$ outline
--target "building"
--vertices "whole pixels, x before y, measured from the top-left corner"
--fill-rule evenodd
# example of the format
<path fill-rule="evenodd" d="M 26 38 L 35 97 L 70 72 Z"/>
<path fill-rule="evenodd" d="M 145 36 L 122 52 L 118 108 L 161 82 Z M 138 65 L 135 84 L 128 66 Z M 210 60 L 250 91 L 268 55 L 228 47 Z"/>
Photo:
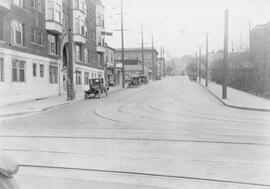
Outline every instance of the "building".
<path fill-rule="evenodd" d="M 125 80 L 129 80 L 132 76 L 137 76 L 142 75 L 142 62 L 140 60 L 136 59 L 126 59 L 124 60 L 125 68 Z M 122 61 L 118 61 L 116 62 L 120 62 Z"/>
<path fill-rule="evenodd" d="M 115 77 L 116 73 L 115 68 L 115 62 L 114 58 L 115 54 L 115 49 L 114 49 L 111 47 L 107 45 L 105 47 L 105 55 L 104 53 L 105 59 L 105 66 L 106 64 L 105 77 L 106 81 L 108 81 L 108 84 L 116 84 L 116 79 Z"/>
<path fill-rule="evenodd" d="M 254 62 L 258 63 L 263 67 L 270 64 L 270 22 L 266 23 L 268 24 L 258 25 L 256 26 L 251 30 L 250 35 L 250 53 L 252 57 Z"/>
<path fill-rule="evenodd" d="M 101 1 L 100 0 L 96 0 L 96 35 L 97 53 L 97 59 L 98 65 L 102 67 L 104 65 L 105 43 L 105 29 L 104 16 L 104 12 L 105 8 Z"/>
<path fill-rule="evenodd" d="M 145 75 L 149 76 L 147 77 L 151 79 L 152 79 L 152 72 L 153 74 L 152 65 L 152 48 L 145 48 L 144 51 L 144 65 Z M 125 48 L 125 54 L 124 52 L 125 59 L 136 59 L 142 61 L 142 52 L 141 48 Z M 121 49 L 116 49 L 115 54 L 115 60 L 121 61 L 122 58 Z M 157 62 L 158 54 L 157 50 L 155 48 L 153 51 L 154 59 L 155 64 Z"/>
<path fill-rule="evenodd" d="M 97 58 L 96 39 L 96 0 L 74 0 L 71 7 L 73 16 L 71 22 L 68 18 L 68 0 L 16 0 L 12 1 L 0 0 L 0 92 L 0 97 L 2 100 L 1 104 L 5 104 L 28 100 L 43 98 L 53 96 L 66 94 L 67 86 L 67 64 L 69 55 L 68 52 L 68 28 L 71 28 L 73 41 L 73 58 L 72 63 L 74 72 L 73 79 L 75 92 L 78 94 L 88 88 L 88 78 L 104 77 L 103 66 L 98 64 Z M 69 23 L 72 23 L 72 27 L 69 27 Z"/>

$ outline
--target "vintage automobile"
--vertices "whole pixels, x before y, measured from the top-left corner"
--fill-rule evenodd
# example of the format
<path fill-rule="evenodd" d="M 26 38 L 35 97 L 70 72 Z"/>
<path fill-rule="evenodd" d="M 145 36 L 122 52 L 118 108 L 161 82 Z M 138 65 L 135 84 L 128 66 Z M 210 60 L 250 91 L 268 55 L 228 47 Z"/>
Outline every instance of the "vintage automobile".
<path fill-rule="evenodd" d="M 140 77 L 138 76 L 132 76 L 129 81 L 128 84 L 128 88 L 132 88 L 137 87 L 140 85 Z"/>
<path fill-rule="evenodd" d="M 3 189 L 19 189 L 19 187 L 14 177 L 14 175 L 18 172 L 19 166 L 18 164 L 14 162 L 11 158 L 1 151 L 0 152 L 0 188 Z"/>
<path fill-rule="evenodd" d="M 148 80 L 147 76 L 142 75 L 141 77 L 140 75 L 141 83 L 144 84 L 148 84 Z"/>
<path fill-rule="evenodd" d="M 96 98 L 101 98 L 101 95 L 104 94 L 107 96 L 108 96 L 109 87 L 107 86 L 105 86 L 104 79 L 102 78 L 97 78 L 95 79 L 89 79 L 89 85 L 90 89 L 86 91 L 85 90 L 84 97 L 85 99 Z"/>

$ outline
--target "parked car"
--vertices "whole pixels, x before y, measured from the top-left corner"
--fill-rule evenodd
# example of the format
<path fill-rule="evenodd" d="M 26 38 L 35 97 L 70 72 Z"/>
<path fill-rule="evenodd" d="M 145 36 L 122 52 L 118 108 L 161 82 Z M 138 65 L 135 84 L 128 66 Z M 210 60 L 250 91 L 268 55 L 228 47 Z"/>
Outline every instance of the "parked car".
<path fill-rule="evenodd" d="M 0 152 L 0 189 L 19 189 L 19 187 L 14 177 L 14 175 L 18 172 L 19 168 L 19 165 L 15 162 L 8 156 L 2 152 Z"/>

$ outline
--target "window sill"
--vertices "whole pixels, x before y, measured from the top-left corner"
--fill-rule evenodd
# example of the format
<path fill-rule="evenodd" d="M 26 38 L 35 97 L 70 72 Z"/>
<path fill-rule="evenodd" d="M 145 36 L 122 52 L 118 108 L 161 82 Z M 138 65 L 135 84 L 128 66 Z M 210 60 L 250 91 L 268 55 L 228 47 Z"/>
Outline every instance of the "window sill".
<path fill-rule="evenodd" d="M 46 47 L 45 45 L 32 42 L 31 43 L 31 44 L 36 46 L 43 47 L 43 48 Z"/>
<path fill-rule="evenodd" d="M 58 58 L 59 56 L 60 55 L 49 53 L 47 54 L 53 57 Z"/>
<path fill-rule="evenodd" d="M 62 26 L 63 26 L 63 24 L 57 21 L 52 19 L 44 20 L 47 22 L 54 22 Z"/>
<path fill-rule="evenodd" d="M 25 49 L 26 49 L 28 48 L 22 45 L 14 44 L 10 43 L 11 46 L 20 48 Z"/>

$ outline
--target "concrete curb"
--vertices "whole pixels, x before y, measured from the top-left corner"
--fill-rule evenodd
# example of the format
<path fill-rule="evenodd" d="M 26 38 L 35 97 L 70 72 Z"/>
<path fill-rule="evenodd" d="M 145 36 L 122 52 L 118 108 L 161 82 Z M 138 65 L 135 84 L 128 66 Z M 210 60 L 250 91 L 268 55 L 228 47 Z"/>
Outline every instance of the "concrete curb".
<path fill-rule="evenodd" d="M 65 102 L 50 106 L 42 108 L 32 111 L 25 111 L 13 113 L 4 114 L 0 114 L 0 118 L 11 118 L 19 116 L 23 116 L 33 114 L 44 112 L 54 109 L 60 108 L 77 103 L 80 101 L 84 100 L 83 98 L 81 99 L 76 99 L 72 101 L 65 101 Z M 109 92 L 109 94 L 112 93 L 111 94 L 124 90 L 123 88 L 119 88 L 121 89 L 114 90 L 111 92 Z M 31 102 L 30 100 L 29 102 Z"/>
<path fill-rule="evenodd" d="M 220 98 L 215 94 L 203 85 L 201 83 L 197 82 L 198 84 L 199 85 L 207 91 L 212 95 L 224 105 L 224 106 L 232 108 L 244 110 L 255 111 L 266 112 L 270 112 L 270 109 L 258 108 L 245 107 L 241 106 L 231 105 L 226 103 Z"/>

